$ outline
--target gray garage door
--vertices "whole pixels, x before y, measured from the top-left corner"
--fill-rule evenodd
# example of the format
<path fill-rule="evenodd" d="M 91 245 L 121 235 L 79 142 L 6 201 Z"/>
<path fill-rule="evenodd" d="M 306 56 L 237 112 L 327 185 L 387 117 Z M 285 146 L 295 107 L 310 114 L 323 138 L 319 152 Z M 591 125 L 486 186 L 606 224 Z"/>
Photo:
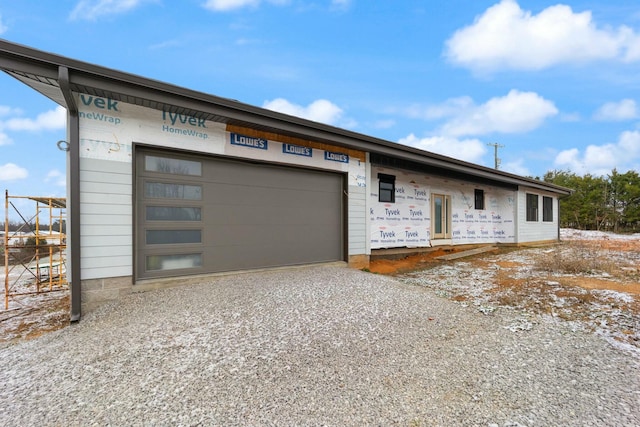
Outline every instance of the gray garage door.
<path fill-rule="evenodd" d="M 344 260 L 343 189 L 343 175 L 304 169 L 193 156 L 161 151 L 138 150 L 136 154 L 136 277 L 141 278 L 164 277 Z"/>

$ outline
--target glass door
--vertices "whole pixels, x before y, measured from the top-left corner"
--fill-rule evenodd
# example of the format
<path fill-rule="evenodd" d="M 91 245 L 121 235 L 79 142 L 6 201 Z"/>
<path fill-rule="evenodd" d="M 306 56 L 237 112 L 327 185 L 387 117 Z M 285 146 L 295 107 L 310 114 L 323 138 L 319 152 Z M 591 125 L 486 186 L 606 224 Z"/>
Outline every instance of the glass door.
<path fill-rule="evenodd" d="M 451 234 L 450 230 L 451 226 L 451 206 L 450 195 L 432 194 L 431 198 L 432 202 L 432 235 L 434 239 L 441 239 L 450 238 Z"/>

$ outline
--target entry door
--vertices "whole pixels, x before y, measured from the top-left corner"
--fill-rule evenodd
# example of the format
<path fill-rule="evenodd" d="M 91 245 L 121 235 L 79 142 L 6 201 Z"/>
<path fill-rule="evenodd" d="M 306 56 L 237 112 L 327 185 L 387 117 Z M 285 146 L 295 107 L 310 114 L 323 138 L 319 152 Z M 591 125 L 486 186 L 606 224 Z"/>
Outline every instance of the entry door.
<path fill-rule="evenodd" d="M 434 239 L 444 239 L 451 238 L 451 201 L 450 196 L 439 194 L 431 194 L 432 206 L 432 235 Z"/>

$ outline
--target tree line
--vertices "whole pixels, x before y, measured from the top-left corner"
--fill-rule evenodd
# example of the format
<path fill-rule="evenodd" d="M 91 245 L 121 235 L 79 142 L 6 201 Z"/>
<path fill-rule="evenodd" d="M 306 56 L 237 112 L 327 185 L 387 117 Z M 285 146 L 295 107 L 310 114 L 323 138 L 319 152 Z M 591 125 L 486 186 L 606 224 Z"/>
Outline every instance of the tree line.
<path fill-rule="evenodd" d="M 18 231 L 27 233 L 36 230 L 36 224 L 32 221 L 27 223 L 14 221 L 15 220 L 9 220 L 8 224 L 8 228 L 9 232 L 18 232 Z M 62 221 L 62 225 L 59 220 L 55 220 L 51 226 L 51 230 L 55 232 L 66 232 L 66 221 Z M 39 224 L 39 228 L 40 232 L 44 232 L 49 230 L 49 224 Z M 0 225 L 0 231 L 4 231 L 5 225 L 3 221 Z"/>
<path fill-rule="evenodd" d="M 605 177 L 588 174 L 580 176 L 568 171 L 550 171 L 545 174 L 542 180 L 546 182 L 569 188 L 575 190 L 571 196 L 560 198 L 560 226 L 570 228 L 619 232 L 635 232 L 640 231 L 640 175 L 632 170 L 622 174 L 613 169 L 611 173 Z"/>

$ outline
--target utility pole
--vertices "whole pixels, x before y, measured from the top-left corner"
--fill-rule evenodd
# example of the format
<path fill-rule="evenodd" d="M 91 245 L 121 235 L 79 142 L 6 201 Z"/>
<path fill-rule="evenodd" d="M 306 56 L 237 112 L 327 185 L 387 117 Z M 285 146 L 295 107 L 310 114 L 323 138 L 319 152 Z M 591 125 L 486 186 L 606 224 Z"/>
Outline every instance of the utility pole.
<path fill-rule="evenodd" d="M 499 169 L 499 168 L 501 161 L 498 157 L 498 149 L 499 147 L 502 148 L 505 146 L 497 143 L 487 143 L 488 146 L 493 146 L 494 148 L 494 159 L 495 169 Z"/>

